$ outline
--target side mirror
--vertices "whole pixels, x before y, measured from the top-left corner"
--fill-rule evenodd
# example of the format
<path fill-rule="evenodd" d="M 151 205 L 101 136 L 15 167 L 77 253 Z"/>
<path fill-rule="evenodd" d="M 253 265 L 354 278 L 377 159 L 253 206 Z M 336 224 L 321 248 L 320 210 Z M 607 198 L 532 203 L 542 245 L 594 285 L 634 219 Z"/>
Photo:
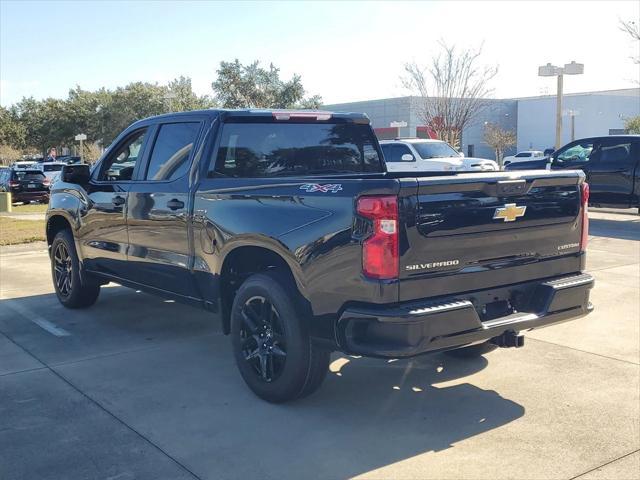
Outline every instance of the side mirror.
<path fill-rule="evenodd" d="M 63 182 L 72 183 L 83 185 L 88 183 L 90 178 L 90 166 L 87 164 L 73 164 L 69 165 L 62 166 L 61 178 Z"/>
<path fill-rule="evenodd" d="M 414 159 L 413 155 L 406 153 L 401 156 L 401 161 L 405 162 L 409 162 L 414 161 Z"/>

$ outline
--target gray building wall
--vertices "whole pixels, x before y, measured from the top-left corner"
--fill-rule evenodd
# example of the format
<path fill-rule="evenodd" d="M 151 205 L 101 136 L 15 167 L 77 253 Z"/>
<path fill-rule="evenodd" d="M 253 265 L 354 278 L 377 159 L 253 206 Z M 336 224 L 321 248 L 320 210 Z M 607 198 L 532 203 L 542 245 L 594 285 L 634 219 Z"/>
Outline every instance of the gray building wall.
<path fill-rule="evenodd" d="M 401 136 L 416 136 L 416 127 L 420 124 L 414 107 L 415 97 L 408 96 L 395 98 L 326 105 L 321 108 L 331 111 L 342 112 L 347 112 L 366 113 L 370 119 L 373 128 L 388 128 L 391 122 L 407 122 L 407 127 L 401 128 L 399 134 Z"/>
<path fill-rule="evenodd" d="M 389 128 L 392 122 L 407 122 L 407 127 L 399 128 L 399 136 L 415 137 L 417 127 L 425 124 L 419 117 L 419 97 L 409 96 L 395 98 L 325 105 L 321 108 L 332 111 L 365 113 L 369 116 L 373 128 Z M 469 145 L 473 145 L 473 156 L 493 159 L 495 155 L 492 149 L 483 142 L 485 122 L 497 124 L 504 128 L 515 131 L 517 119 L 517 102 L 513 100 L 500 100 L 488 99 L 486 107 L 470 126 L 463 131 L 461 149 L 465 155 L 469 155 Z M 507 154 L 512 154 L 509 150 Z"/>
<path fill-rule="evenodd" d="M 483 112 L 463 131 L 461 148 L 465 155 L 469 155 L 469 146 L 473 144 L 473 156 L 484 158 L 495 159 L 494 151 L 484 142 L 484 130 L 486 123 L 494 123 L 505 129 L 516 131 L 517 137 L 517 145 L 507 150 L 504 155 L 511 155 L 517 151 L 530 149 L 543 150 L 554 146 L 555 138 L 555 118 L 556 96 L 545 96 L 515 99 L 489 99 Z M 640 88 L 573 94 L 568 94 L 563 97 L 563 110 L 572 110 L 580 112 L 575 118 L 575 138 L 609 134 L 610 129 L 623 129 L 626 118 L 640 115 Z M 391 122 L 407 122 L 407 127 L 401 128 L 398 135 L 416 137 L 416 127 L 424 124 L 418 116 L 420 97 L 408 96 L 395 98 L 326 105 L 322 108 L 333 111 L 366 113 L 371 120 L 373 128 L 388 128 Z M 563 144 L 569 143 L 571 137 L 570 118 L 566 115 L 563 119 Z"/>
<path fill-rule="evenodd" d="M 516 100 L 486 100 L 486 106 L 472 123 L 468 127 L 463 130 L 461 147 L 464 155 L 490 159 L 495 159 L 495 153 L 493 149 L 485 143 L 484 138 L 485 125 L 488 123 L 495 124 L 503 129 L 517 132 L 518 104 Z M 506 149 L 504 155 L 511 155 L 516 153 L 515 145 L 513 147 Z M 469 145 L 473 145 L 473 152 L 470 152 Z"/>
<path fill-rule="evenodd" d="M 624 90 L 563 95 L 563 110 L 565 114 L 562 118 L 563 127 L 562 134 L 562 144 L 568 143 L 571 139 L 571 118 L 566 114 L 568 109 L 579 112 L 575 117 L 575 138 L 608 135 L 611 129 L 624 129 L 624 119 L 640 115 L 640 89 L 626 89 Z M 532 149 L 541 150 L 554 147 L 555 139 L 556 113 L 556 96 L 551 96 L 518 99 L 518 150 L 525 150 Z"/>

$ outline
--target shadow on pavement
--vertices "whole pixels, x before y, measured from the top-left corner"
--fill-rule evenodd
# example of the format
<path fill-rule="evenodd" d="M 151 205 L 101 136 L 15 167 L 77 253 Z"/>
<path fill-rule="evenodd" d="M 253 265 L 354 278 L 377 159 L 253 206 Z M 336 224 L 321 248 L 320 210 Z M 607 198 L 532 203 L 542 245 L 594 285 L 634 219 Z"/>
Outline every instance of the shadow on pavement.
<path fill-rule="evenodd" d="M 24 319 L 0 317 L 0 329 L 41 357 L 64 361 L 54 369 L 74 386 L 202 478 L 343 478 L 358 475 L 425 453 L 455 448 L 455 444 L 502 426 L 524 415 L 525 408 L 493 391 L 459 380 L 482 371 L 489 364 L 486 358 L 462 361 L 440 354 L 393 362 L 335 355 L 327 379 L 319 391 L 306 399 L 283 405 L 268 404 L 255 397 L 243 383 L 233 361 L 229 340 L 209 325 L 210 317 L 191 308 L 119 288 L 109 289 L 94 308 L 79 312 L 57 311 L 52 294 L 10 300 L 49 319 L 72 334 L 67 337 L 54 337 L 38 329 L 21 330 Z M 47 459 L 56 458 L 57 445 L 66 445 L 58 457 L 65 462 L 50 470 L 63 476 L 65 465 L 82 465 L 89 462 L 81 447 L 75 455 L 72 446 L 77 445 L 105 445 L 93 451 L 93 463 L 126 467 L 132 456 L 111 445 L 119 436 L 103 437 L 83 422 L 91 421 L 89 414 L 68 412 L 57 419 L 50 417 L 40 430 L 41 437 L 35 444 L 31 435 L 12 447 L 13 462 L 39 445 L 48 449 Z M 31 382 L 27 397 L 46 399 L 50 405 L 68 405 L 67 391 L 46 382 Z M 23 423 L 39 423 L 41 419 L 28 417 L 53 407 L 24 408 L 17 404 L 8 410 Z M 149 343 L 149 338 L 163 340 L 153 348 L 137 348 Z M 68 431 L 67 439 L 48 438 L 61 431 Z M 103 355 L 92 357 L 87 347 L 92 345 Z M 5 397 L 0 396 L 0 412 L 7 409 Z M 21 375 L 5 378 L 18 383 Z M 51 467 L 36 460 L 39 469 Z"/>
<path fill-rule="evenodd" d="M 630 220 L 620 220 L 622 221 L 603 219 L 599 219 L 589 218 L 589 235 L 629 240 L 640 241 L 640 219 Z"/>

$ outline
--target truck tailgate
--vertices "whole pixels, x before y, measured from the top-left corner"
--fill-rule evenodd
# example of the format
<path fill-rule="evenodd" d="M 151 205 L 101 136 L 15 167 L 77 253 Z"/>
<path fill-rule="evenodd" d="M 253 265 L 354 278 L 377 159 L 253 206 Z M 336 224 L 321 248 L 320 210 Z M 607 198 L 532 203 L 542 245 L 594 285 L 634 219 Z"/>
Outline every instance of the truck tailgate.
<path fill-rule="evenodd" d="M 576 171 L 550 172 L 542 171 L 465 174 L 449 177 L 418 178 L 415 194 L 404 197 L 401 212 L 406 228 L 400 242 L 400 301 L 461 292 L 578 271 L 580 267 L 581 212 L 580 187 L 585 175 Z"/>

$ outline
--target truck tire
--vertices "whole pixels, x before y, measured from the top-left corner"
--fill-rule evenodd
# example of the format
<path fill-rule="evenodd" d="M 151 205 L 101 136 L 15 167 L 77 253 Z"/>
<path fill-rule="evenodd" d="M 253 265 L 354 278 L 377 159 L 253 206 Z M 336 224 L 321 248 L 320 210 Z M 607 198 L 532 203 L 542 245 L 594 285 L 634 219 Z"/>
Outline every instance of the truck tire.
<path fill-rule="evenodd" d="M 488 341 L 482 343 L 443 352 L 451 356 L 459 358 L 475 358 L 481 356 L 490 352 L 498 348 L 497 346 L 493 344 Z"/>
<path fill-rule="evenodd" d="M 100 284 L 80 275 L 80 264 L 71 232 L 67 230 L 62 230 L 55 235 L 51 248 L 51 268 L 54 287 L 58 299 L 63 306 L 73 309 L 89 307 L 95 303 L 100 293 Z"/>
<path fill-rule="evenodd" d="M 257 396 L 269 402 L 278 403 L 289 401 L 309 395 L 319 388 L 328 371 L 330 356 L 330 352 L 320 348 L 311 341 L 302 314 L 290 292 L 296 289 L 285 276 L 274 271 L 251 275 L 240 287 L 234 299 L 231 314 L 231 339 L 236 363 L 245 382 Z"/>

